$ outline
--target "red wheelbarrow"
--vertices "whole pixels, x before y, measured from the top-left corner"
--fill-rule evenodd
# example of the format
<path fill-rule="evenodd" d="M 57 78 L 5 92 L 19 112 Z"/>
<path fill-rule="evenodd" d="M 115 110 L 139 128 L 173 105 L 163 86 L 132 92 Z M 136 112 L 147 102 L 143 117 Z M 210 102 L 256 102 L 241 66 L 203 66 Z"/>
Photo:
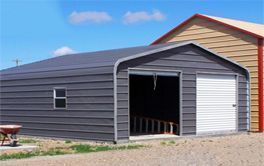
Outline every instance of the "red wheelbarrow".
<path fill-rule="evenodd" d="M 16 136 L 16 135 L 19 131 L 22 126 L 20 125 L 0 125 L 0 135 L 1 133 L 3 135 L 3 139 L 0 141 L 2 141 L 1 146 L 3 145 L 6 140 L 10 142 L 10 146 L 14 147 L 15 146 L 17 145 L 18 140 Z"/>

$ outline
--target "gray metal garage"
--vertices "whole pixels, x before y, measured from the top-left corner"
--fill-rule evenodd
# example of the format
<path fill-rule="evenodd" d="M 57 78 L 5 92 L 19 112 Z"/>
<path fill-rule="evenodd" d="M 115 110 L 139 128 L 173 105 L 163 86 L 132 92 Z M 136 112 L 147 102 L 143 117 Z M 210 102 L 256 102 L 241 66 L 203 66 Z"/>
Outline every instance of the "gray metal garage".
<path fill-rule="evenodd" d="M 249 130 L 249 75 L 246 69 L 235 63 L 223 58 L 192 42 L 175 43 L 102 51 L 61 56 L 1 71 L 1 124 L 23 124 L 22 134 L 50 137 L 72 138 L 115 142 L 128 141 L 131 135 L 168 133 L 182 136 L 189 135 L 197 135 L 244 131 Z"/>

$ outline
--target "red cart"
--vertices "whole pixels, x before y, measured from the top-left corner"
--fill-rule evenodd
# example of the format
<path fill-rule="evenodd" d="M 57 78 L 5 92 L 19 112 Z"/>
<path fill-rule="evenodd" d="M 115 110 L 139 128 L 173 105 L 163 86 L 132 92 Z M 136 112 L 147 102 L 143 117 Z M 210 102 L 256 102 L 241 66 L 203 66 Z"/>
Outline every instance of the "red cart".
<path fill-rule="evenodd" d="M 3 135 L 3 139 L 0 141 L 2 141 L 1 146 L 3 145 L 6 140 L 10 142 L 10 146 L 14 147 L 15 146 L 17 145 L 18 140 L 16 136 L 16 135 L 19 131 L 22 126 L 20 125 L 0 125 L 0 135 L 1 133 Z"/>

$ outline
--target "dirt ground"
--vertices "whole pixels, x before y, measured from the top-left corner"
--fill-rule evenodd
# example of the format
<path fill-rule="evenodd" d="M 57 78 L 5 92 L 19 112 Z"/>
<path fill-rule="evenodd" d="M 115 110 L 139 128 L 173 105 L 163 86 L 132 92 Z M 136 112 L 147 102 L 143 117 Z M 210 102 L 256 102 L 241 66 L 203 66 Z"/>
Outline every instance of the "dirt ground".
<path fill-rule="evenodd" d="M 1 166 L 76 166 L 100 166 L 115 165 L 113 166 L 134 165 L 168 166 L 183 165 L 201 165 L 205 166 L 218 165 L 229 165 L 264 166 L 264 133 L 252 133 L 250 134 L 243 134 L 224 136 L 196 138 L 183 138 L 170 140 L 161 140 L 138 142 L 140 144 L 146 145 L 146 147 L 138 149 L 100 152 L 81 154 L 77 154 L 54 156 L 49 156 L 37 157 L 26 159 L 2 161 L 0 163 Z"/>

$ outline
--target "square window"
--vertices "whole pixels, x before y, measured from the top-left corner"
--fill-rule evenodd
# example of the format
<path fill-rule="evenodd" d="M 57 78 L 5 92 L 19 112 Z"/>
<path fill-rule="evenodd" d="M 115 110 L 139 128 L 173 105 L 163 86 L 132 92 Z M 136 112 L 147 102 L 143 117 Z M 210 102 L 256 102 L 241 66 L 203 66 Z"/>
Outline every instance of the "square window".
<path fill-rule="evenodd" d="M 54 108 L 57 109 L 65 109 L 66 107 L 66 89 L 64 88 L 54 88 Z"/>

